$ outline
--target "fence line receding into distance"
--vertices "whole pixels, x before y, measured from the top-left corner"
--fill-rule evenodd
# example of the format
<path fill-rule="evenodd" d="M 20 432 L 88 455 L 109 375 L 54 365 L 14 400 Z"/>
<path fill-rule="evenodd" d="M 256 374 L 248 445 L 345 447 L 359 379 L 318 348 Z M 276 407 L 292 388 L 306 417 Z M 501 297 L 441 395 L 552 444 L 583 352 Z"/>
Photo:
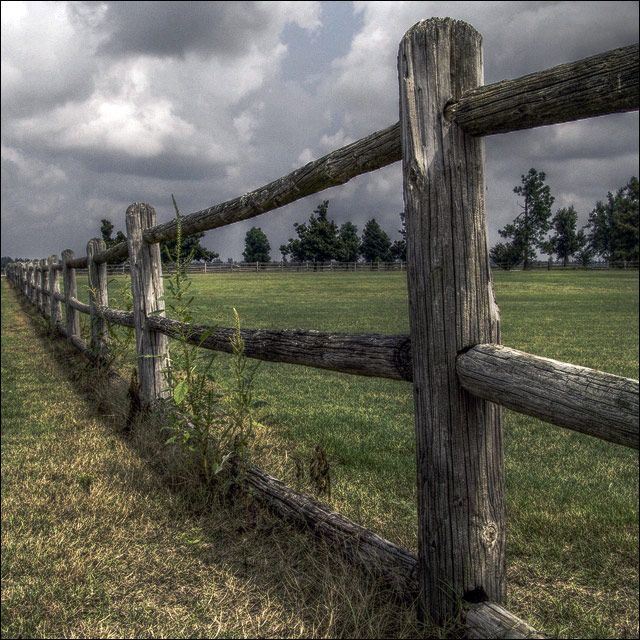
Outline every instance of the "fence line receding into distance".
<path fill-rule="evenodd" d="M 513 80 L 483 86 L 480 35 L 463 21 L 436 18 L 415 24 L 401 40 L 398 57 L 400 122 L 333 152 L 243 196 L 182 217 L 183 236 L 245 220 L 402 159 L 408 245 L 409 337 L 294 331 L 243 330 L 248 357 L 413 382 L 418 466 L 418 556 L 413 555 L 307 497 L 295 492 L 257 469 L 248 478 L 258 497 L 279 513 L 334 541 L 344 553 L 419 593 L 422 615 L 442 624 L 456 613 L 452 593 L 465 600 L 467 637 L 541 637 L 535 630 L 503 609 L 506 592 L 506 534 L 501 405 L 574 430 L 638 449 L 638 381 L 518 352 L 500 345 L 500 319 L 494 296 L 486 236 L 483 136 L 612 113 L 638 109 L 638 45 L 629 46 Z M 99 319 L 135 328 L 141 393 L 149 404 L 166 393 L 161 373 L 168 337 L 177 336 L 178 323 L 164 317 L 159 242 L 176 238 L 176 221 L 156 225 L 154 209 L 138 202 L 127 209 L 127 241 L 105 250 L 92 239 L 83 258 L 64 250 L 60 264 L 52 260 L 8 265 L 8 278 L 44 314 L 50 316 L 60 332 L 89 357 L 108 349 L 108 335 Z M 103 265 L 128 255 L 132 268 L 133 313 L 109 309 Z M 77 301 L 76 270 L 89 267 L 93 292 L 89 305 Z M 202 342 L 202 348 L 229 351 L 230 329 L 221 328 Z M 91 314 L 93 350 L 86 347 L 79 334 L 78 312 Z M 64 294 L 59 292 L 57 273 L 63 271 Z M 66 325 L 62 325 L 59 302 L 66 308 Z M 194 341 L 209 327 L 196 326 Z"/>

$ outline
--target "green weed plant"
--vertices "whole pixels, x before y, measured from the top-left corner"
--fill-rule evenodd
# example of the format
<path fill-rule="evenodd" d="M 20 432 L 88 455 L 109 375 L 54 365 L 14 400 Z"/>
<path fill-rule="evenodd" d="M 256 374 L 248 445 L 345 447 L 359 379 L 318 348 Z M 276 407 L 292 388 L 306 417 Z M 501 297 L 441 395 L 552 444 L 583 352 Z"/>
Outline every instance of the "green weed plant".
<path fill-rule="evenodd" d="M 193 258 L 193 250 L 185 256 L 182 252 L 182 233 L 181 216 L 175 198 L 171 195 L 176 212 L 177 228 L 176 246 L 173 254 L 165 248 L 167 258 L 174 267 L 172 274 L 165 276 L 168 293 L 163 299 L 179 324 L 175 343 L 170 345 L 168 364 L 164 370 L 169 390 L 166 404 L 170 424 L 166 428 L 171 434 L 165 443 L 178 445 L 185 460 L 196 464 L 205 482 L 209 484 L 222 472 L 233 468 L 233 473 L 227 476 L 223 486 L 243 484 L 242 477 L 254 438 L 256 424 L 256 410 L 261 404 L 253 401 L 253 385 L 258 366 L 249 366 L 241 333 L 239 316 L 234 308 L 235 331 L 231 341 L 233 355 L 230 367 L 233 374 L 232 383 L 225 388 L 217 382 L 212 373 L 215 354 L 203 358 L 199 351 L 203 343 L 217 328 L 213 326 L 201 334 L 192 324 L 193 318 L 191 308 L 194 298 L 189 292 L 191 285 L 187 269 Z M 197 332 L 200 338 L 195 343 L 192 339 Z"/>

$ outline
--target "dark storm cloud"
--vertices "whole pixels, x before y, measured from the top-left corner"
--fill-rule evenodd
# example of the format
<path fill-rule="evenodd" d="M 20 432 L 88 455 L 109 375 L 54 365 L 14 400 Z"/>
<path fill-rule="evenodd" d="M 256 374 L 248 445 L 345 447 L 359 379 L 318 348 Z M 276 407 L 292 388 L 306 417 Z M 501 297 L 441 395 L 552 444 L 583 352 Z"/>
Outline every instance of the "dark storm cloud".
<path fill-rule="evenodd" d="M 269 20 L 268 8 L 256 2 L 108 2 L 99 30 L 107 35 L 99 50 L 112 55 L 123 56 L 138 54 L 164 57 L 183 56 L 190 52 L 230 56 L 242 54 L 252 43 Z"/>
<path fill-rule="evenodd" d="M 328 152 L 398 121 L 397 49 L 404 32 L 420 19 L 446 15 L 470 22 L 483 36 L 486 83 L 515 77 L 638 41 L 638 4 L 626 2 L 358 2 L 351 20 L 345 20 L 346 3 L 294 3 L 184 2 L 85 2 L 81 3 L 9 3 L 20 10 L 13 16 L 3 9 L 2 96 L 2 236 L 3 254 L 41 256 L 68 247 L 83 253 L 87 239 L 99 233 L 100 218 L 107 217 L 122 231 L 126 207 L 135 200 L 152 203 L 161 222 L 174 216 L 170 195 L 175 194 L 183 214 L 200 210 L 259 187 Z M 618 115 L 487 138 L 487 207 L 490 243 L 499 240 L 498 231 L 520 211 L 513 188 L 531 166 L 545 172 L 557 207 L 575 204 L 582 225 L 596 201 L 624 184 L 637 169 L 638 113 Z M 397 238 L 403 204 L 401 166 L 397 163 L 268 214 L 207 233 L 204 244 L 226 258 L 240 259 L 246 230 L 259 225 L 270 239 L 273 259 L 279 259 L 278 247 L 295 234 L 292 223 L 306 221 L 321 200 L 330 200 L 329 214 L 339 225 L 350 219 L 361 229 L 374 216 L 393 239 Z"/>

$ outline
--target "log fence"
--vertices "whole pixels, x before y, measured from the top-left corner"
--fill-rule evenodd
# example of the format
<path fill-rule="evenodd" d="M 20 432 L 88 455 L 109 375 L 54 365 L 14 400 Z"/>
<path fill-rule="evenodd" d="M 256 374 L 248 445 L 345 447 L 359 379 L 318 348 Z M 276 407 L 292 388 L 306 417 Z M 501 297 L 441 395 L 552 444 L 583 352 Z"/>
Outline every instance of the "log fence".
<path fill-rule="evenodd" d="M 638 381 L 523 353 L 500 345 L 500 316 L 494 297 L 486 233 L 483 136 L 638 109 L 638 45 L 629 46 L 513 80 L 482 86 L 481 36 L 470 26 L 457 20 L 435 18 L 417 23 L 403 37 L 397 54 L 401 121 L 310 163 L 246 195 L 182 217 L 183 236 L 248 219 L 397 161 L 402 161 L 407 234 L 410 335 L 337 334 L 312 331 L 242 331 L 248 357 L 413 382 L 418 476 L 418 555 L 413 555 L 255 469 L 248 477 L 256 495 L 276 511 L 336 543 L 345 554 L 400 581 L 408 591 L 419 593 L 421 615 L 442 624 L 455 614 L 455 595 L 465 601 L 467 637 L 544 637 L 503 608 L 506 595 L 506 528 L 501 406 L 638 450 Z M 167 339 L 178 335 L 181 324 L 164 316 L 159 242 L 176 239 L 176 221 L 156 225 L 153 207 L 137 202 L 127 209 L 127 241 L 107 249 L 96 239 L 89 240 L 86 256 L 76 258 L 71 250 L 62 251 L 62 258 L 9 264 L 6 277 L 68 340 L 91 358 L 94 353 L 80 339 L 79 313 L 90 314 L 93 347 L 109 349 L 103 320 L 135 328 L 141 394 L 148 404 L 167 393 L 161 373 L 167 354 Z M 129 257 L 134 312 L 109 309 L 106 288 L 107 261 Z M 199 344 L 207 325 L 191 326 L 190 339 L 205 349 L 229 351 L 232 329 L 219 328 Z M 89 305 L 77 300 L 76 272 L 88 268 L 91 292 Z M 59 291 L 58 271 L 63 274 L 64 294 Z M 63 326 L 60 303 L 67 319 Z"/>

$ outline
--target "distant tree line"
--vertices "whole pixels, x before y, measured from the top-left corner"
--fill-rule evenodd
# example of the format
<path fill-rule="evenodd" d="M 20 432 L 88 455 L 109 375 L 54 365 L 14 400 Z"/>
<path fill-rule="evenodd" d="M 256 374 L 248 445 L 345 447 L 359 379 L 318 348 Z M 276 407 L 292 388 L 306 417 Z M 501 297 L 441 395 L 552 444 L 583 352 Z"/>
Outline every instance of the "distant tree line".
<path fill-rule="evenodd" d="M 366 223 L 361 237 L 358 236 L 358 227 L 351 222 L 347 222 L 338 227 L 335 221 L 328 219 L 329 200 L 324 200 L 314 211 L 307 222 L 293 224 L 297 237 L 289 239 L 288 243 L 281 245 L 279 249 L 284 261 L 305 262 L 355 262 L 362 258 L 368 262 L 389 262 L 397 260 L 406 260 L 406 231 L 404 227 L 404 213 L 400 214 L 403 228 L 400 232 L 403 239 L 392 242 L 387 234 L 373 217 Z M 266 262 L 270 261 L 270 245 L 266 236 L 261 229 L 254 227 L 247 232 L 245 239 L 245 248 L 243 255 L 245 261 Z"/>
<path fill-rule="evenodd" d="M 565 267 L 571 258 L 585 266 L 595 258 L 622 263 L 639 261 L 639 195 L 638 178 L 634 177 L 614 194 L 609 191 L 606 201 L 598 201 L 589 216 L 587 224 L 578 230 L 578 214 L 573 205 L 559 209 L 552 215 L 553 198 L 549 186 L 545 184 L 546 174 L 531 167 L 527 175 L 521 175 L 521 184 L 514 187 L 514 192 L 522 197 L 521 211 L 512 222 L 498 232 L 507 242 L 497 243 L 490 251 L 491 260 L 508 271 L 521 263 L 526 270 L 537 256 L 536 249 L 551 256 L 555 254 Z"/>
<path fill-rule="evenodd" d="M 9 263 L 16 262 L 28 262 L 32 260 L 31 258 L 14 258 L 7 256 L 3 256 L 0 258 L 1 262 L 1 268 L 4 272 L 4 270 Z"/>
<path fill-rule="evenodd" d="M 328 219 L 327 215 L 329 200 L 324 200 L 314 211 L 307 223 L 293 223 L 297 238 L 290 238 L 288 244 L 283 244 L 280 248 L 284 261 L 317 262 L 337 261 L 342 262 L 353 262 L 363 259 L 368 262 L 389 262 L 399 260 L 406 261 L 406 233 L 404 212 L 400 213 L 402 229 L 400 231 L 401 239 L 392 242 L 387 234 L 373 217 L 366 223 L 361 237 L 358 236 L 358 227 L 349 221 L 339 227 L 334 221 Z M 269 262 L 271 258 L 271 246 L 265 233 L 258 227 L 253 227 L 246 233 L 243 259 L 247 262 Z M 193 254 L 192 259 L 197 261 L 220 262 L 219 254 L 201 246 L 200 242 L 204 235 L 203 231 L 182 239 L 182 250 L 184 255 Z M 119 230 L 113 238 L 114 225 L 107 219 L 101 219 L 100 232 L 108 248 L 127 240 L 125 235 Z M 161 253 L 163 261 L 167 261 L 167 250 L 173 255 L 175 248 L 175 240 L 161 244 Z M 109 262 L 120 265 L 127 259 L 123 257 Z"/>

